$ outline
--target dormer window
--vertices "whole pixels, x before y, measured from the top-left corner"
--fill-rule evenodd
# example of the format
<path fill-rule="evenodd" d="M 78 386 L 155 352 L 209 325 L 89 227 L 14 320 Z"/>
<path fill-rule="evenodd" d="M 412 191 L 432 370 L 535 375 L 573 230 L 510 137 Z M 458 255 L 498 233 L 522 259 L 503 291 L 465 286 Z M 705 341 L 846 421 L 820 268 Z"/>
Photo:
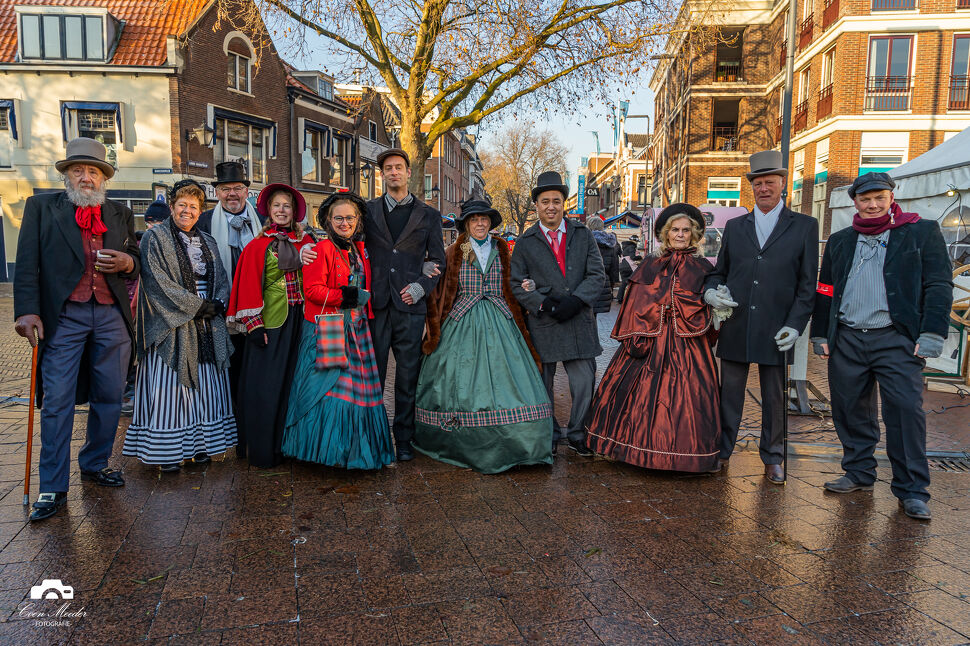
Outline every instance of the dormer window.
<path fill-rule="evenodd" d="M 102 11 L 97 13 L 70 13 L 59 7 L 29 7 L 22 12 L 18 8 L 19 50 L 21 60 L 90 61 L 105 62 L 108 49 L 106 43 L 112 42 L 119 25 L 109 14 Z"/>
<path fill-rule="evenodd" d="M 317 93 L 322 97 L 329 100 L 333 100 L 333 83 L 328 79 L 322 77 L 318 77 L 317 82 Z"/>

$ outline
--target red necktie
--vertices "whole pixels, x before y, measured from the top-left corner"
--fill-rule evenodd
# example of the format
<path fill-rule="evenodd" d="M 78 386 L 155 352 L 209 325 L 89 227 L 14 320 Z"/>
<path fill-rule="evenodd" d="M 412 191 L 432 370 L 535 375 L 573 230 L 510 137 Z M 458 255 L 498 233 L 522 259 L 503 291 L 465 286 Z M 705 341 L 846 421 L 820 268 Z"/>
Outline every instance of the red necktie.
<path fill-rule="evenodd" d="M 559 252 L 560 243 L 559 236 L 559 230 L 549 231 L 548 234 L 553 252 L 558 258 Z"/>
<path fill-rule="evenodd" d="M 102 235 L 107 232 L 107 228 L 104 224 L 101 218 L 101 205 L 96 206 L 82 207 L 76 207 L 76 221 L 78 225 L 82 230 L 89 231 L 93 235 Z"/>

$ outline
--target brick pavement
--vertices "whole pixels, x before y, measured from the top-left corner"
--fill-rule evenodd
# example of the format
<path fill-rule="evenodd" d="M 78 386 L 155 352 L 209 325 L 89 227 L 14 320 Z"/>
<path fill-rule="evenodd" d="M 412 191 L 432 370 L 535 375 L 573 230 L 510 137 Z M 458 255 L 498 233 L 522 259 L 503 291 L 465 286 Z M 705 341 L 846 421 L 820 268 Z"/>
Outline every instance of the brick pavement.
<path fill-rule="evenodd" d="M 231 456 L 166 477 L 125 457 L 111 460 L 125 471 L 128 485 L 115 491 L 80 484 L 75 463 L 67 511 L 43 524 L 28 526 L 22 502 L 25 404 L 0 400 L 0 623 L 0 643 L 303 644 L 437 644 L 812 643 L 967 643 L 970 639 L 970 474 L 933 473 L 932 523 L 921 523 L 902 516 L 888 488 L 886 464 L 881 463 L 876 491 L 839 496 L 825 493 L 819 484 L 839 471 L 837 461 L 807 455 L 792 458 L 789 483 L 783 487 L 765 484 L 756 451 L 739 451 L 723 476 L 688 476 L 648 471 L 563 451 L 552 467 L 519 468 L 489 477 L 424 458 L 373 473 L 355 473 L 291 462 L 271 471 L 253 469 Z M 54 613 L 60 602 L 28 599 L 31 586 L 57 577 L 76 591 L 68 611 L 83 609 L 84 616 L 61 615 L 40 626 L 30 612 Z M 0 393 L 10 395 L 20 351 L 5 338 Z M 76 429 L 72 450 L 75 457 L 84 435 Z"/>

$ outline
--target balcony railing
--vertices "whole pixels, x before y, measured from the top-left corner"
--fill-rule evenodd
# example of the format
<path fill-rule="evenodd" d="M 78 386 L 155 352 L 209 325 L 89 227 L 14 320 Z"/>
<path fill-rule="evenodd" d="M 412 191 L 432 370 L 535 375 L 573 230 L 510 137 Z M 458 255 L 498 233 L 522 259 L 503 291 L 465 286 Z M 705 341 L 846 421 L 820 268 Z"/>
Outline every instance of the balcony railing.
<path fill-rule="evenodd" d="M 741 65 L 741 61 L 717 61 L 715 72 L 715 82 L 733 82 L 742 80 Z"/>
<path fill-rule="evenodd" d="M 904 111 L 910 109 L 911 87 L 911 76 L 879 76 L 877 77 L 868 77 L 866 86 L 865 111 Z"/>
<path fill-rule="evenodd" d="M 779 69 L 784 70 L 786 66 L 787 58 L 787 44 L 782 41 L 781 45 L 779 57 Z"/>
<path fill-rule="evenodd" d="M 822 28 L 824 30 L 826 29 L 838 19 L 839 13 L 839 0 L 826 0 L 824 6 Z"/>
<path fill-rule="evenodd" d="M 798 48 L 803 49 L 812 41 L 814 26 L 813 14 L 809 14 L 802 22 L 800 27 L 798 43 Z"/>
<path fill-rule="evenodd" d="M 951 76 L 950 81 L 948 109 L 952 110 L 970 110 L 970 76 Z"/>
<path fill-rule="evenodd" d="M 795 109 L 792 122 L 793 129 L 794 133 L 803 130 L 807 127 L 808 113 L 808 101 L 806 100 L 797 105 Z"/>
<path fill-rule="evenodd" d="M 776 121 L 775 140 L 776 145 L 782 140 L 783 117 L 779 116 Z"/>
<path fill-rule="evenodd" d="M 832 111 L 832 95 L 833 85 L 829 84 L 819 92 L 817 106 L 817 120 L 819 121 L 831 115 Z"/>
<path fill-rule="evenodd" d="M 957 0 L 957 9 L 970 9 L 970 0 Z"/>
<path fill-rule="evenodd" d="M 895 11 L 912 10 L 916 9 L 916 0 L 871 0 L 871 11 Z"/>
<path fill-rule="evenodd" d="M 715 151 L 723 151 L 727 152 L 739 150 L 738 141 L 737 126 L 722 127 L 714 127 L 713 130 L 711 149 Z"/>

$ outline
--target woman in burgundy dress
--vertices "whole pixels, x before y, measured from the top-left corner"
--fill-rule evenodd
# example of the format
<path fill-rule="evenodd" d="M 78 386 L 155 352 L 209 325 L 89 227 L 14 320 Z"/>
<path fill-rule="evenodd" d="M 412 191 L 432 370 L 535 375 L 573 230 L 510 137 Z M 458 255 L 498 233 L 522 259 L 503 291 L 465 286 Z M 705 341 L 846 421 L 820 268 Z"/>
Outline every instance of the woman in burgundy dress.
<path fill-rule="evenodd" d="M 706 259 L 697 255 L 697 243 L 702 239 L 706 221 L 698 209 L 688 204 L 673 204 L 660 213 L 654 227 L 660 246 L 659 255 L 645 260 L 628 280 L 627 293 L 611 336 L 621 342 L 595 394 L 588 431 L 589 448 L 612 459 L 647 468 L 688 472 L 710 471 L 718 462 L 719 406 L 718 375 L 712 348 L 716 339 L 715 314 L 703 300 L 704 275 L 713 267 Z M 723 320 L 730 312 L 717 312 Z"/>

